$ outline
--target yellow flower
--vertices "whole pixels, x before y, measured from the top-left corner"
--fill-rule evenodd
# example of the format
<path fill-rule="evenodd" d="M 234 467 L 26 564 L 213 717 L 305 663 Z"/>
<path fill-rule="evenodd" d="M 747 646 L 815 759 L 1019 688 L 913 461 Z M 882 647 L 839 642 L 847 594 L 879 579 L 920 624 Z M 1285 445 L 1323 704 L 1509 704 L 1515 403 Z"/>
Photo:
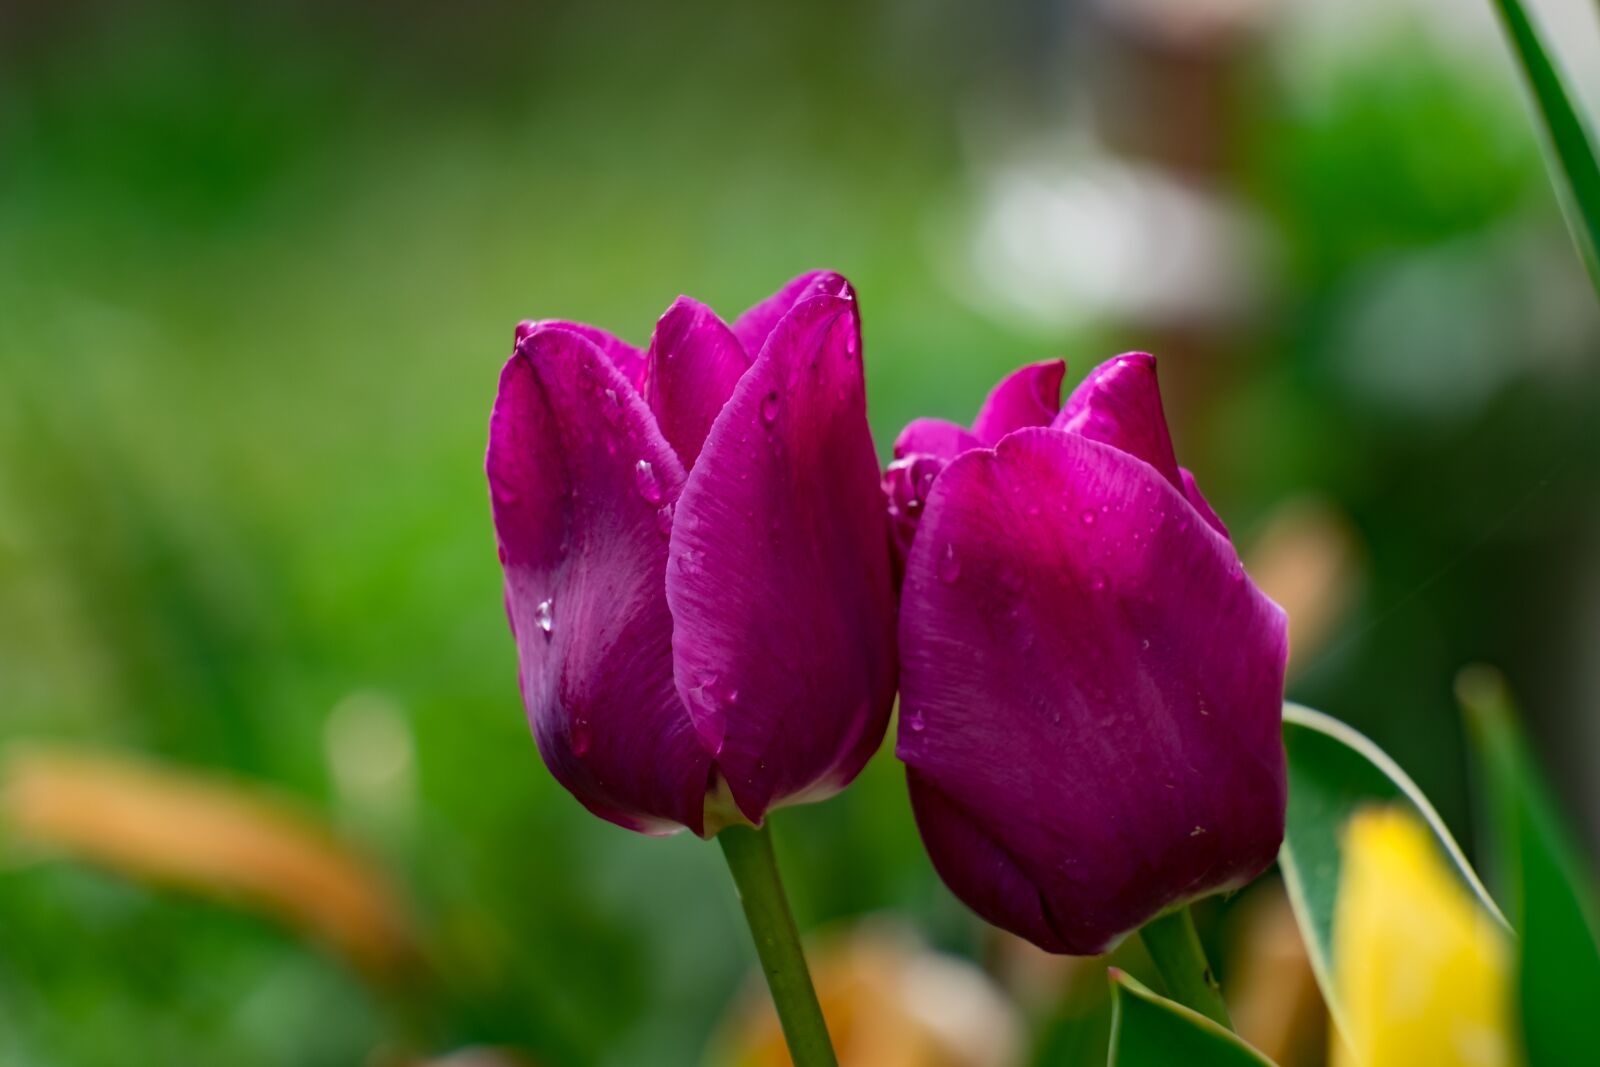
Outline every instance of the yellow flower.
<path fill-rule="evenodd" d="M 1346 829 L 1343 866 L 1334 918 L 1334 980 L 1344 1007 L 1345 1038 L 1331 1037 L 1333 1067 L 1508 1067 L 1517 1063 L 1511 1012 L 1512 952 L 1508 934 L 1489 916 L 1446 864 L 1426 826 L 1402 808 L 1358 812 Z"/>

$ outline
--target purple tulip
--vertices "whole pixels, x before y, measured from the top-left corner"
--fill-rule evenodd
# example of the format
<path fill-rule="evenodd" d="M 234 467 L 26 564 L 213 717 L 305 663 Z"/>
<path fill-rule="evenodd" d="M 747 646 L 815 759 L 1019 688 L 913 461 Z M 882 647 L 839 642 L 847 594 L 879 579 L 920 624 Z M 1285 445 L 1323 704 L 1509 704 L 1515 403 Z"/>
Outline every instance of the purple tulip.
<path fill-rule="evenodd" d="M 739 817 L 757 826 L 773 806 L 825 798 L 848 784 L 881 742 L 896 688 L 895 595 L 874 449 L 866 421 L 859 321 L 853 288 L 838 274 L 819 272 L 799 277 L 728 326 L 706 306 L 682 297 L 664 313 L 644 353 L 594 327 L 562 322 L 523 323 L 501 379 L 490 427 L 487 470 L 524 699 L 540 752 L 555 777 L 593 813 L 631 829 L 658 834 L 686 827 L 706 837 Z"/>
<path fill-rule="evenodd" d="M 956 895 L 988 920 L 1054 952 L 1095 955 L 1176 904 L 1245 883 L 1272 863 L 1282 837 L 1287 786 L 1279 721 L 1287 646 L 1286 616 L 1247 577 L 1223 526 L 1176 459 L 1163 415 L 1152 356 L 1135 352 L 1103 364 L 1059 407 L 1062 362 L 1025 367 L 998 385 L 970 430 L 938 420 L 917 420 L 903 431 L 886 484 L 898 544 L 910 543 L 901 604 L 902 699 L 897 754 L 905 762 L 916 820 L 935 867 Z"/>

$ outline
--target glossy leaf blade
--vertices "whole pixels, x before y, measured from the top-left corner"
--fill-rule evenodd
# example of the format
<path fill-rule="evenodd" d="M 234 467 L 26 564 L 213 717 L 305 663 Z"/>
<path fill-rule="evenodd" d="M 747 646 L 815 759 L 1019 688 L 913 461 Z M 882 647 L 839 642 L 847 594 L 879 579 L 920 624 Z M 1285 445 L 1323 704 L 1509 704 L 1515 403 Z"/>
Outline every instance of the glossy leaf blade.
<path fill-rule="evenodd" d="M 1600 165 L 1597 165 L 1593 138 L 1567 91 L 1563 79 L 1520 0 L 1494 0 L 1497 9 L 1539 113 L 1549 167 L 1568 225 L 1592 283 L 1600 295 L 1600 209 Z"/>
<path fill-rule="evenodd" d="M 1517 997 L 1529 1062 L 1539 1064 L 1584 1063 L 1600 1042 L 1600 948 L 1596 936 L 1594 881 L 1558 812 L 1518 726 L 1510 696 L 1499 674 L 1484 667 L 1465 672 L 1457 685 L 1487 800 L 1489 842 L 1496 879 L 1521 938 Z"/>
<path fill-rule="evenodd" d="M 1168 1067 L 1175 1064 L 1205 1065 L 1209 1067 L 1273 1067 L 1272 1062 L 1232 1032 L 1191 1009 L 1158 995 L 1120 970 L 1111 969 L 1113 1011 L 1108 1067 Z"/>
<path fill-rule="evenodd" d="M 1284 731 L 1289 777 L 1289 795 L 1285 838 L 1278 858 L 1286 886 L 1320 988 L 1336 1026 L 1346 1028 L 1342 1002 L 1334 982 L 1332 951 L 1334 916 L 1340 881 L 1344 830 L 1352 815 L 1376 805 L 1401 805 L 1410 809 L 1426 824 L 1463 883 L 1499 923 L 1505 920 L 1431 804 L 1397 764 L 1365 736 L 1327 715 L 1289 703 L 1284 708 Z"/>

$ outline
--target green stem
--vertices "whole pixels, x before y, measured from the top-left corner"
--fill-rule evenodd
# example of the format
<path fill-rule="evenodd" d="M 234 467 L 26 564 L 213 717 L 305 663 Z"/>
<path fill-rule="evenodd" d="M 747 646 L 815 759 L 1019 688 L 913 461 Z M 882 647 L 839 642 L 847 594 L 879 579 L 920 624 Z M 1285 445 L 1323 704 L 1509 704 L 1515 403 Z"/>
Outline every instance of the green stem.
<path fill-rule="evenodd" d="M 722 830 L 717 836 L 732 875 L 778 1015 L 794 1067 L 837 1067 L 837 1062 L 778 872 L 769 830 L 737 825 Z"/>
<path fill-rule="evenodd" d="M 1165 982 L 1169 994 L 1173 999 L 1231 1030 L 1232 1026 L 1219 985 L 1208 963 L 1187 905 L 1152 920 L 1141 929 L 1140 936 Z"/>

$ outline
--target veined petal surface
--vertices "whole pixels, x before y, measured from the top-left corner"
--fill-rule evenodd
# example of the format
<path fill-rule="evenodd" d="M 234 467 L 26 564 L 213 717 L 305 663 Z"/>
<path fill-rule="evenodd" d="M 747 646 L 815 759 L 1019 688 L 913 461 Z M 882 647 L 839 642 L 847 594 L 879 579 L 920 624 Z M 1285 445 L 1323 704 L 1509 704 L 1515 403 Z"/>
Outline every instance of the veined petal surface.
<path fill-rule="evenodd" d="M 866 421 L 859 325 L 854 293 L 808 297 L 783 318 L 715 422 L 682 494 L 672 535 L 666 590 L 674 621 L 673 650 L 678 689 L 743 814 L 758 823 L 772 803 L 824 795 L 847 785 L 882 739 L 895 689 L 894 594 L 890 570 L 889 537 L 875 454 Z"/>
<path fill-rule="evenodd" d="M 1246 882 L 1272 863 L 1284 828 L 1285 770 L 1279 723 L 1287 646 L 1285 616 L 1247 578 L 1232 547 L 1152 465 L 1110 445 L 1061 430 L 1025 429 L 950 463 L 937 479 L 908 561 L 901 611 L 902 703 L 897 754 L 906 763 L 921 830 L 935 865 L 951 888 L 982 916 L 1054 951 L 1097 954 L 1171 905 Z"/>
<path fill-rule="evenodd" d="M 595 814 L 632 829 L 663 833 L 682 825 L 699 833 L 710 763 L 673 683 L 671 625 L 664 589 L 671 511 L 683 485 L 685 472 L 621 367 L 583 333 L 559 324 L 526 330 L 503 372 L 491 423 L 487 465 L 495 525 L 505 572 L 506 603 L 518 649 L 520 683 L 540 752 L 555 777 Z"/>

